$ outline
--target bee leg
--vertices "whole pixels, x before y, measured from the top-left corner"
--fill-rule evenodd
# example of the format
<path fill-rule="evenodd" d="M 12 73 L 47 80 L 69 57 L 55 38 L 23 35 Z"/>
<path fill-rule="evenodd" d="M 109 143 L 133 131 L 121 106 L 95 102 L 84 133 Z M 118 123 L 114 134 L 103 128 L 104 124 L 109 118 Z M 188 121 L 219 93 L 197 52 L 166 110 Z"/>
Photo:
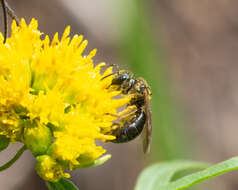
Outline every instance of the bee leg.
<path fill-rule="evenodd" d="M 121 123 L 117 122 L 113 123 L 111 127 L 113 131 L 119 128 L 121 128 Z"/>
<path fill-rule="evenodd" d="M 134 115 L 137 110 L 138 109 L 134 106 L 128 106 L 128 107 L 119 113 L 119 118 L 127 118 L 131 116 L 132 115 Z"/>
<path fill-rule="evenodd" d="M 112 135 L 116 132 L 114 131 L 119 131 L 119 129 L 121 129 L 122 124 L 119 122 L 115 122 L 111 125 L 111 129 L 110 132 L 107 132 L 106 135 Z M 110 139 L 109 141 L 111 141 Z"/>
<path fill-rule="evenodd" d="M 124 81 L 121 85 L 121 87 L 120 87 L 123 95 L 124 94 L 128 94 L 131 89 L 132 89 L 133 85 L 133 84 L 127 82 L 129 81 Z"/>
<path fill-rule="evenodd" d="M 123 126 L 123 123 L 114 123 L 112 126 L 112 135 L 116 137 L 116 139 L 112 140 L 110 140 L 110 142 L 115 143 L 119 143 L 126 142 L 128 141 L 127 128 L 123 128 L 124 124 Z"/>
<path fill-rule="evenodd" d="M 105 113 L 105 115 L 109 115 L 116 118 L 117 122 L 114 122 L 113 125 L 121 126 L 122 125 L 124 120 L 129 119 L 127 118 L 133 119 L 133 118 L 135 114 L 136 110 L 132 110 L 134 111 L 128 112 L 126 114 L 126 112 L 120 115 L 121 114 L 117 115 L 118 114 Z"/>
<path fill-rule="evenodd" d="M 114 117 L 119 118 L 119 115 L 109 113 L 105 113 L 105 115 L 109 115 Z"/>

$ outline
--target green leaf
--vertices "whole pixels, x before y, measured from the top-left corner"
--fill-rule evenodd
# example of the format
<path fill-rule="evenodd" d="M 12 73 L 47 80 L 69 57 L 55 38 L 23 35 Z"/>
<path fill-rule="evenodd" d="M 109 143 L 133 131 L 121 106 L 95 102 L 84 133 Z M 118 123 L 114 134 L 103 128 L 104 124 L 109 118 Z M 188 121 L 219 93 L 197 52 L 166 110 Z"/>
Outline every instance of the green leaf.
<path fill-rule="evenodd" d="M 10 141 L 11 140 L 3 135 L 0 135 L 0 151 L 1 151 L 7 148 L 9 144 Z"/>
<path fill-rule="evenodd" d="M 206 180 L 230 171 L 237 170 L 238 168 L 238 157 L 234 157 L 234 158 L 224 161 L 206 169 L 184 177 L 173 182 L 161 189 L 162 190 L 179 190 L 187 188 L 193 185 Z"/>
<path fill-rule="evenodd" d="M 208 164 L 203 163 L 199 162 L 183 161 L 176 161 L 157 164 L 151 166 L 143 171 L 138 179 L 135 190 L 178 190 L 185 189 L 193 185 L 208 179 L 227 172 L 238 169 L 238 157 L 230 159 L 215 165 L 207 168 Z M 187 170 L 191 170 L 194 169 L 203 169 L 203 170 L 180 178 L 174 181 L 172 179 L 176 173 Z"/>
<path fill-rule="evenodd" d="M 53 183 L 54 182 L 48 182 L 47 180 L 46 184 L 49 190 L 79 190 L 71 181 L 63 178 L 61 179 L 57 182 Z"/>
<path fill-rule="evenodd" d="M 208 164 L 199 162 L 181 161 L 171 161 L 173 162 L 168 162 L 155 164 L 147 168 L 143 171 L 139 177 L 136 185 L 135 190 L 161 190 L 161 187 L 163 187 L 169 184 L 172 178 L 176 173 L 187 170 L 197 169 L 201 169 L 205 168 L 209 165 Z"/>

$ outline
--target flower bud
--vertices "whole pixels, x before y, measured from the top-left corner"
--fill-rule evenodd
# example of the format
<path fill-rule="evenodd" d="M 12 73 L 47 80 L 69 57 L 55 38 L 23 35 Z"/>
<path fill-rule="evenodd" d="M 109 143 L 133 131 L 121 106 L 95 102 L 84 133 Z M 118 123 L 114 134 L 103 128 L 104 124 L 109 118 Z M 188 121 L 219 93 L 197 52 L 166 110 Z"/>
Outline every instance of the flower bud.
<path fill-rule="evenodd" d="M 38 126 L 34 127 L 25 128 L 24 133 L 24 142 L 28 149 L 32 152 L 34 156 L 45 154 L 52 141 L 52 133 L 48 127 L 47 126 L 38 124 Z"/>
<path fill-rule="evenodd" d="M 64 168 L 53 159 L 50 156 L 46 155 L 36 156 L 37 162 L 35 167 L 38 174 L 41 178 L 47 181 L 56 182 L 63 177 L 68 178 L 71 176 L 67 173 L 64 173 Z"/>

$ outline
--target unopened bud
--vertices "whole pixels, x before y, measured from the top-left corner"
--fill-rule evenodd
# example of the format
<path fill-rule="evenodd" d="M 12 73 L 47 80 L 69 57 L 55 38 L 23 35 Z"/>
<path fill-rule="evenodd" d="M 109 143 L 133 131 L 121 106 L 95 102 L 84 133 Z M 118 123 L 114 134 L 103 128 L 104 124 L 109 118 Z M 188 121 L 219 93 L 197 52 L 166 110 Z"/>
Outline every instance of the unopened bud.
<path fill-rule="evenodd" d="M 70 176 L 68 173 L 64 173 L 64 168 L 53 159 L 49 156 L 47 155 L 44 155 L 36 157 L 37 161 L 37 162 L 35 167 L 38 174 L 41 178 L 47 181 L 56 182 L 62 177 L 69 178 Z"/>
<path fill-rule="evenodd" d="M 39 125 L 36 127 L 25 128 L 24 133 L 24 142 L 28 149 L 32 152 L 34 156 L 45 154 L 52 141 L 52 133 L 50 129 L 47 126 L 43 125 Z"/>

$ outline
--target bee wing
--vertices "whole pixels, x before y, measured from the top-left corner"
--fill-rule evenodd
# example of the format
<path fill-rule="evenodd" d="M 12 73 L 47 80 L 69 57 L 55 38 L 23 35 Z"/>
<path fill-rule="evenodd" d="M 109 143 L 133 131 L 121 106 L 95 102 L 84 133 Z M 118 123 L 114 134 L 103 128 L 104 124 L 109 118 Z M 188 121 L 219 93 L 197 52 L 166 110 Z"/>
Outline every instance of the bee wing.
<path fill-rule="evenodd" d="M 150 97 L 149 93 L 147 92 L 146 96 L 145 97 L 145 106 L 144 110 L 145 109 L 146 116 L 145 131 L 144 129 L 145 133 L 145 138 L 143 140 L 143 149 L 144 153 L 149 153 L 150 149 L 150 146 L 152 134 L 152 116 L 150 102 L 149 96 Z"/>

